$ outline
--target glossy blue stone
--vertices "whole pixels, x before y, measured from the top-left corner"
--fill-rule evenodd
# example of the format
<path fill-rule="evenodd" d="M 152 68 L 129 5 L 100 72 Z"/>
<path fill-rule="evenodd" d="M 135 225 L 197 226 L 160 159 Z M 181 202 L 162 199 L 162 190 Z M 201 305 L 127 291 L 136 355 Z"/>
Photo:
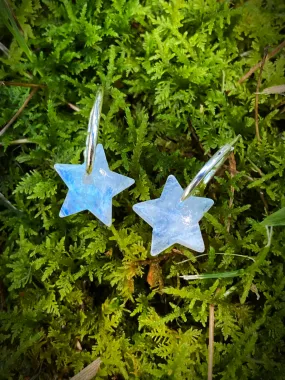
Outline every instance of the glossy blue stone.
<path fill-rule="evenodd" d="M 192 196 L 181 202 L 181 197 L 183 193 L 183 189 L 173 175 L 169 175 L 160 198 L 139 203 L 133 206 L 134 211 L 153 228 L 151 254 L 156 255 L 176 243 L 180 244 L 197 252 L 204 252 L 205 248 L 199 225 L 199 222 L 203 216 L 212 206 L 214 202 L 212 199 Z"/>
<path fill-rule="evenodd" d="M 55 169 L 66 184 L 69 190 L 66 197 L 59 214 L 62 218 L 79 212 L 84 210 L 88 210 L 96 216 L 101 221 L 109 227 L 112 223 L 112 198 L 136 182 L 129 177 L 121 175 L 110 170 L 106 158 L 102 144 L 97 144 L 95 159 L 91 174 L 86 174 L 86 167 L 85 163 L 81 165 L 59 164 L 55 164 Z"/>

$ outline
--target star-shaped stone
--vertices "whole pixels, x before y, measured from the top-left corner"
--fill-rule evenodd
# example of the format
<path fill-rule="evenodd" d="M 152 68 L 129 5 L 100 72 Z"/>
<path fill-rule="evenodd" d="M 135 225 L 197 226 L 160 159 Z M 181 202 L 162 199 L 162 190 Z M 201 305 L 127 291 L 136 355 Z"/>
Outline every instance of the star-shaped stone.
<path fill-rule="evenodd" d="M 198 223 L 206 212 L 211 208 L 214 202 L 212 199 L 192 196 L 181 202 L 181 197 L 183 193 L 183 189 L 173 175 L 169 175 L 160 198 L 139 203 L 133 206 L 134 211 L 153 228 L 151 254 L 156 255 L 172 245 L 177 243 L 198 252 L 204 252 L 205 248 L 200 228 Z"/>
<path fill-rule="evenodd" d="M 66 184 L 69 190 L 66 197 L 59 214 L 62 217 L 68 216 L 77 213 L 81 211 L 88 210 L 96 216 L 101 221 L 109 227 L 112 223 L 112 198 L 133 184 L 135 181 L 129 177 L 121 175 L 110 170 L 106 158 L 102 144 L 97 144 L 95 159 L 91 174 L 86 174 L 86 167 L 85 163 L 81 165 L 59 164 L 55 164 L 55 169 Z"/>

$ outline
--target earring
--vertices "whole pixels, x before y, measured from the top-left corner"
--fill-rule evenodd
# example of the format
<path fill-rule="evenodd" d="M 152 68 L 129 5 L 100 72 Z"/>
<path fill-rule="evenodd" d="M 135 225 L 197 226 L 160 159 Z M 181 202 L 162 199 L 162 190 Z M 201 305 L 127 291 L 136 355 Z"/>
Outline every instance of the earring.
<path fill-rule="evenodd" d="M 199 223 L 205 213 L 211 208 L 214 203 L 212 199 L 194 196 L 192 195 L 194 191 L 200 183 L 206 185 L 212 178 L 234 149 L 234 145 L 240 136 L 239 136 L 230 143 L 223 146 L 204 166 L 184 191 L 174 176 L 170 175 L 167 180 L 160 198 L 135 204 L 132 209 L 153 228 L 151 251 L 151 255 L 156 255 L 172 245 L 177 243 L 198 252 L 204 252 L 205 248 L 200 228 Z"/>
<path fill-rule="evenodd" d="M 90 115 L 86 145 L 86 149 L 84 153 L 84 163 L 80 165 L 60 164 L 55 164 L 55 169 L 69 189 L 67 195 L 60 211 L 60 217 L 65 217 L 77 213 L 81 211 L 88 210 L 107 226 L 111 226 L 112 222 L 112 198 L 127 188 L 134 184 L 134 180 L 126 176 L 121 175 L 110 170 L 108 164 L 104 150 L 102 145 L 97 143 L 100 118 L 103 99 L 103 90 L 99 90 L 96 96 L 95 102 Z"/>

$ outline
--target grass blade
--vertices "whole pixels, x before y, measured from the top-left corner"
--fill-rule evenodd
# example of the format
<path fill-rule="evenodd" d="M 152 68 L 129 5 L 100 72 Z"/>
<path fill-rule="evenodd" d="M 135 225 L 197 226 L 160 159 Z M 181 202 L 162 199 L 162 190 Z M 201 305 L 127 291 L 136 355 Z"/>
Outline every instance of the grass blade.
<path fill-rule="evenodd" d="M 6 46 L 2 43 L 0 41 L 0 50 L 7 56 L 9 56 L 9 51 Z"/>
<path fill-rule="evenodd" d="M 282 208 L 276 212 L 265 218 L 261 223 L 261 225 L 268 226 L 284 226 L 285 224 L 285 207 L 283 208 Z"/>
<path fill-rule="evenodd" d="M 244 270 L 242 269 L 239 270 L 227 272 L 214 273 L 206 274 L 188 275 L 184 275 L 179 277 L 182 278 L 186 280 L 208 279 L 216 278 L 218 279 L 223 278 L 227 278 L 231 277 L 240 276 L 244 274 Z"/>
<path fill-rule="evenodd" d="M 25 53 L 30 61 L 34 60 L 33 59 L 33 55 L 26 42 L 21 32 L 20 31 L 18 26 L 13 15 L 12 9 L 11 8 L 8 2 L 8 0 L 0 0 L 0 9 L 4 22 L 4 23 L 17 41 L 19 45 Z"/>

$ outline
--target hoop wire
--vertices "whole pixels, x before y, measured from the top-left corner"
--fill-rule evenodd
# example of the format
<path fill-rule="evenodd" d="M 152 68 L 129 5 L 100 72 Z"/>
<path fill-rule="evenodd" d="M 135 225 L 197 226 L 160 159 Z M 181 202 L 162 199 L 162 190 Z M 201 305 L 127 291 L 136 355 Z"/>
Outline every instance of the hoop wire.
<path fill-rule="evenodd" d="M 234 144 L 237 142 L 241 135 L 239 135 L 231 142 L 225 145 L 211 157 L 211 159 L 204 165 L 184 191 L 181 197 L 181 201 L 183 201 L 190 197 L 193 192 L 201 182 L 205 185 L 212 179 L 217 171 L 223 164 L 229 156 L 234 149 Z"/>
<path fill-rule="evenodd" d="M 92 171 L 96 153 L 96 149 L 98 137 L 100 120 L 103 101 L 103 90 L 104 89 L 100 88 L 97 93 L 93 107 L 91 111 L 88 126 L 88 130 L 86 142 L 85 159 L 86 169 L 86 173 L 89 175 Z"/>

